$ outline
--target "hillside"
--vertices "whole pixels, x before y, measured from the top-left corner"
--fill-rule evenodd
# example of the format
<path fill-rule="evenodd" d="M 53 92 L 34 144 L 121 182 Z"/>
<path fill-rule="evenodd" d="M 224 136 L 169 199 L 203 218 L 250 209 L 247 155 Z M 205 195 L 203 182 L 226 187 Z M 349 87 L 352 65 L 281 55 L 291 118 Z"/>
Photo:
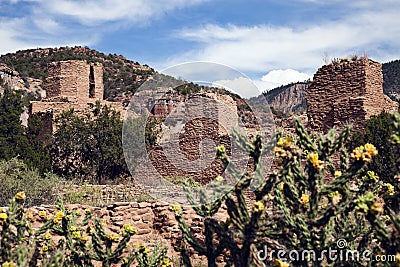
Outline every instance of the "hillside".
<path fill-rule="evenodd" d="M 83 60 L 90 62 L 102 62 L 104 69 L 104 95 L 105 99 L 113 101 L 117 100 L 125 94 L 130 95 L 136 91 L 138 87 L 152 75 L 154 74 L 154 70 L 146 65 L 141 65 L 137 62 L 131 61 L 120 55 L 112 54 L 106 54 L 84 47 L 63 47 L 59 48 L 34 49 L 19 51 L 0 56 L 0 62 L 17 71 L 24 82 L 26 87 L 30 87 L 32 80 L 37 83 L 44 82 L 47 76 L 47 64 L 54 61 L 70 60 L 74 59 Z"/>
<path fill-rule="evenodd" d="M 397 60 L 382 64 L 382 69 L 384 77 L 384 82 L 383 86 L 385 94 L 386 94 L 393 100 L 400 102 L 400 60 Z"/>
<path fill-rule="evenodd" d="M 293 83 L 286 85 L 278 87 L 269 91 L 263 93 L 263 94 L 273 111 L 277 113 L 282 113 L 286 114 L 291 113 L 298 113 L 302 112 L 306 110 L 305 91 L 310 82 L 296 82 L 298 83 Z"/>

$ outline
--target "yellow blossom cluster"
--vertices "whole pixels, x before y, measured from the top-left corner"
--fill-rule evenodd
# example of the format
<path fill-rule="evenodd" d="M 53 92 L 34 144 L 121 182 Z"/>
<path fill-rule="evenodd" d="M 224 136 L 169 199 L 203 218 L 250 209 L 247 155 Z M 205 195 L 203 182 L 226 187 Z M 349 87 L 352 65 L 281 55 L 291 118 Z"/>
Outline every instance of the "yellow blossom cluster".
<path fill-rule="evenodd" d="M 130 224 L 124 224 L 123 228 L 125 229 L 123 230 L 125 234 L 126 233 L 132 235 L 136 233 L 136 229 Z"/>
<path fill-rule="evenodd" d="M 277 142 L 276 146 L 274 150 L 275 156 L 279 158 L 283 158 L 288 156 L 288 152 L 285 150 L 290 149 L 291 149 L 293 145 L 293 141 L 292 138 L 288 137 L 284 137 L 286 138 L 279 138 Z"/>
<path fill-rule="evenodd" d="M 353 158 L 358 161 L 370 162 L 372 159 L 372 157 L 378 155 L 378 151 L 375 146 L 369 143 L 368 143 L 363 146 L 360 146 L 356 148 L 351 152 L 350 157 Z"/>
<path fill-rule="evenodd" d="M 386 188 L 386 192 L 388 195 L 393 196 L 395 193 L 395 189 L 393 185 L 389 183 L 384 183 L 383 186 L 384 187 Z"/>
<path fill-rule="evenodd" d="M 118 234 L 112 233 L 108 235 L 107 238 L 112 242 L 118 242 L 120 238 Z"/>
<path fill-rule="evenodd" d="M 0 223 L 4 223 L 7 219 L 8 217 L 7 213 L 3 212 L 1 212 L 0 215 Z"/>
<path fill-rule="evenodd" d="M 16 263 L 15 263 L 11 261 L 12 262 L 8 261 L 6 263 L 5 261 L 2 265 L 2 267 L 16 267 L 17 266 Z"/>
<path fill-rule="evenodd" d="M 370 208 L 370 212 L 373 214 L 380 214 L 384 212 L 383 204 L 382 204 L 378 202 L 374 202 L 371 206 Z"/>
<path fill-rule="evenodd" d="M 17 202 L 21 202 L 25 200 L 26 198 L 26 196 L 24 192 L 19 192 L 15 195 L 15 199 Z"/>
<path fill-rule="evenodd" d="M 337 170 L 334 172 L 334 176 L 336 177 L 340 177 L 342 174 L 343 173 L 339 170 Z"/>
<path fill-rule="evenodd" d="M 273 266 L 276 267 L 289 267 L 289 264 L 278 259 L 275 259 Z"/>
<path fill-rule="evenodd" d="M 41 210 L 40 212 L 39 210 L 38 216 L 42 219 L 46 219 L 47 217 L 47 212 L 45 210 Z"/>
<path fill-rule="evenodd" d="M 324 168 L 324 162 L 320 160 L 319 161 L 319 157 L 317 153 L 309 153 L 307 157 L 307 158 L 311 164 L 312 164 L 315 169 L 320 170 Z"/>
<path fill-rule="evenodd" d="M 253 207 L 253 211 L 256 212 L 262 212 L 264 209 L 265 208 L 263 203 L 260 201 L 258 201 L 254 203 Z"/>
<path fill-rule="evenodd" d="M 305 205 L 309 203 L 309 195 L 305 194 L 302 194 L 302 195 L 299 201 L 301 204 Z"/>
<path fill-rule="evenodd" d="M 176 216 L 180 216 L 182 213 L 182 209 L 180 205 L 178 204 L 173 204 L 171 208 L 173 212 L 174 212 Z"/>
<path fill-rule="evenodd" d="M 161 267 L 173 267 L 173 264 L 169 258 L 164 258 L 162 261 Z"/>
<path fill-rule="evenodd" d="M 58 224 L 62 222 L 62 218 L 64 217 L 64 213 L 62 211 L 58 211 L 55 215 L 55 216 L 53 220 L 54 223 Z"/>

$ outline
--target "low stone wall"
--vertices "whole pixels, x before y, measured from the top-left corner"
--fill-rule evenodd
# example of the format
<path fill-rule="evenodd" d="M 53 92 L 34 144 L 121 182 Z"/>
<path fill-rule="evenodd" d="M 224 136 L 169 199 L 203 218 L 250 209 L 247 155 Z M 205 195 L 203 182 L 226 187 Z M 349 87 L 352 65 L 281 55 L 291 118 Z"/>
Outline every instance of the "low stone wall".
<path fill-rule="evenodd" d="M 65 208 L 74 211 L 79 211 L 84 215 L 87 208 L 91 209 L 95 218 L 100 218 L 104 224 L 107 233 L 114 233 L 119 234 L 124 224 L 129 223 L 137 229 L 137 234 L 133 236 L 130 243 L 132 245 L 136 243 L 143 243 L 151 247 L 157 244 L 161 244 L 169 247 L 167 256 L 176 260 L 180 258 L 178 250 L 182 237 L 179 227 L 169 204 L 153 201 L 150 202 L 118 202 L 103 208 L 95 208 L 79 204 L 71 205 L 65 205 Z M 191 207 L 183 207 L 183 216 L 195 237 L 201 237 L 203 229 L 203 219 L 196 214 Z M 33 227 L 37 229 L 44 223 L 38 217 L 39 211 L 45 210 L 48 215 L 54 214 L 58 211 L 56 206 L 40 206 L 27 209 L 32 212 L 34 218 Z M 206 257 L 198 255 L 190 250 L 190 257 L 194 264 L 206 262 Z M 214 217 L 225 221 L 227 217 L 226 209 L 222 208 Z"/>

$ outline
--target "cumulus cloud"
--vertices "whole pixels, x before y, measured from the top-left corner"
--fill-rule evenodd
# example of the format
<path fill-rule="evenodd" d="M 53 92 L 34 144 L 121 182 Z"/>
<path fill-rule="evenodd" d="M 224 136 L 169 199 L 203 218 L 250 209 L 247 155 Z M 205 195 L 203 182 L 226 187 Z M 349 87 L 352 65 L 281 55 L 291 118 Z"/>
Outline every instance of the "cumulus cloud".
<path fill-rule="evenodd" d="M 383 0 L 379 6 L 371 5 L 372 1 L 355 1 L 350 4 L 353 12 L 342 15 L 340 19 L 325 19 L 319 23 L 311 22 L 304 24 L 280 26 L 263 24 L 254 26 L 224 25 L 209 24 L 194 28 L 184 28 L 175 33 L 175 37 L 199 43 L 199 48 L 172 57 L 170 61 L 206 60 L 221 63 L 245 71 L 260 73 L 277 69 L 287 69 L 291 68 L 311 73 L 318 67 L 323 64 L 323 53 L 331 57 L 339 57 L 354 54 L 362 54 L 366 53 L 373 58 L 380 61 L 385 61 L 394 57 L 400 57 L 400 23 L 398 19 L 399 1 Z"/>
<path fill-rule="evenodd" d="M 42 1 L 41 8 L 44 8 L 52 14 L 71 17 L 78 20 L 85 25 L 93 25 L 108 22 L 122 21 L 123 20 L 138 23 L 144 23 L 172 11 L 194 5 L 209 0 L 194 0 L 190 1 L 180 0 L 154 0 L 150 1 L 146 0 L 137 0 L 133 1 L 119 0 L 89 0 L 85 1 L 71 0 L 54 0 L 52 1 Z"/>
<path fill-rule="evenodd" d="M 285 85 L 294 82 L 301 82 L 306 80 L 311 79 L 311 76 L 305 73 L 302 73 L 292 69 L 286 69 L 284 70 L 280 69 L 278 70 L 274 70 L 270 71 L 267 75 L 262 76 L 261 81 L 270 83 L 275 84 L 275 86 Z"/>
<path fill-rule="evenodd" d="M 152 1 L 140 0 L 131 1 L 119 0 L 54 0 L 50 1 L 46 0 L 0 0 L 0 5 L 8 5 L 8 8 L 18 10 L 25 8 L 23 12 L 16 18 L 17 15 L 0 13 L 0 38 L 2 42 L 0 49 L 0 54 L 17 50 L 35 47 L 90 45 L 97 43 L 107 32 L 114 31 L 120 27 L 129 26 L 145 25 L 150 22 L 176 10 L 182 9 L 210 0 L 195 0 L 191 1 L 179 0 L 156 0 Z"/>
<path fill-rule="evenodd" d="M 245 98 L 249 98 L 251 97 L 260 95 L 261 92 L 254 82 L 248 78 L 244 77 L 239 77 L 229 80 L 220 80 L 213 82 L 212 86 L 224 88 Z"/>

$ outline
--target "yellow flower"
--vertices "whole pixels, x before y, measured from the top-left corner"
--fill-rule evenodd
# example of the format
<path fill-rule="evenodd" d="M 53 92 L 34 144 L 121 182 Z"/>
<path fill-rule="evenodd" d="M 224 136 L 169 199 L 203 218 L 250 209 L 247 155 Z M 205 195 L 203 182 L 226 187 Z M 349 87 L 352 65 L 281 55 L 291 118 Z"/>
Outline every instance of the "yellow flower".
<path fill-rule="evenodd" d="M 280 147 L 275 147 L 274 152 L 276 157 L 285 157 L 287 156 L 287 152 L 285 150 Z"/>
<path fill-rule="evenodd" d="M 281 191 L 283 191 L 284 187 L 284 182 L 282 182 L 278 184 L 278 189 Z"/>
<path fill-rule="evenodd" d="M 69 230 L 72 232 L 77 231 L 77 228 L 75 226 L 71 226 Z"/>
<path fill-rule="evenodd" d="M 85 235 L 84 235 L 80 237 L 80 241 L 83 243 L 86 243 L 89 239 L 89 237 Z"/>
<path fill-rule="evenodd" d="M 26 215 L 26 218 L 30 221 L 35 221 L 35 219 L 32 211 L 27 211 L 25 215 Z"/>
<path fill-rule="evenodd" d="M 222 145 L 217 147 L 216 148 L 217 153 L 222 154 L 226 152 L 226 148 Z"/>
<path fill-rule="evenodd" d="M 81 233 L 79 231 L 76 231 L 72 232 L 73 239 L 81 239 Z"/>
<path fill-rule="evenodd" d="M 255 212 L 259 212 L 263 211 L 265 207 L 264 208 L 264 204 L 260 201 L 258 201 L 254 203 L 253 207 L 253 211 Z"/>
<path fill-rule="evenodd" d="M 320 160 L 319 161 L 319 157 L 318 154 L 314 153 L 309 153 L 307 157 L 310 162 L 313 166 L 314 168 L 320 170 L 324 168 L 324 162 Z"/>
<path fill-rule="evenodd" d="M 393 196 L 395 193 L 395 189 L 393 185 L 389 183 L 384 183 L 383 186 L 386 187 L 387 191 L 386 191 L 388 195 Z"/>
<path fill-rule="evenodd" d="M 0 213 L 0 223 L 2 223 L 6 221 L 8 217 L 9 216 L 5 213 Z"/>
<path fill-rule="evenodd" d="M 300 201 L 301 204 L 305 205 L 309 203 L 309 195 L 305 194 L 302 194 L 302 195 L 299 201 Z"/>
<path fill-rule="evenodd" d="M 384 209 L 383 210 L 383 205 L 380 203 L 376 202 L 372 204 L 370 208 L 371 213 L 374 214 L 378 214 L 383 213 Z"/>
<path fill-rule="evenodd" d="M 374 145 L 369 143 L 368 143 L 366 144 L 365 144 L 364 148 L 366 152 L 370 154 L 371 156 L 375 156 L 378 155 L 378 151 Z"/>
<path fill-rule="evenodd" d="M 64 217 L 64 213 L 62 211 L 58 211 L 55 215 L 55 216 L 53 220 L 54 223 L 58 224 L 62 222 L 62 218 Z"/>
<path fill-rule="evenodd" d="M 275 259 L 273 266 L 276 267 L 289 267 L 289 264 L 278 259 Z"/>
<path fill-rule="evenodd" d="M 16 267 L 16 263 L 12 262 L 13 261 L 10 262 L 6 261 L 8 262 L 4 262 L 2 265 L 2 267 Z"/>
<path fill-rule="evenodd" d="M 129 234 L 134 234 L 136 233 L 136 229 L 130 224 L 124 224 L 124 231 Z"/>
<path fill-rule="evenodd" d="M 354 149 L 350 155 L 353 158 L 358 161 L 363 160 L 361 161 L 367 162 L 371 161 L 373 156 L 379 155 L 378 154 L 378 152 L 374 145 L 368 143 L 364 145 L 366 146 L 360 146 Z"/>
<path fill-rule="evenodd" d="M 58 211 L 55 216 L 58 218 L 63 218 L 64 217 L 64 213 L 62 211 Z"/>
<path fill-rule="evenodd" d="M 173 265 L 171 261 L 169 260 L 171 259 L 165 258 L 162 260 L 162 265 L 160 266 L 165 267 L 173 267 Z"/>
<path fill-rule="evenodd" d="M 26 197 L 25 193 L 21 191 L 22 192 L 18 192 L 15 196 L 15 200 L 18 202 L 21 202 L 25 200 L 26 198 Z"/>
<path fill-rule="evenodd" d="M 81 216 L 82 215 L 80 211 L 78 211 L 80 210 L 76 211 L 76 215 L 79 216 Z"/>
<path fill-rule="evenodd" d="M 218 175 L 215 180 L 215 181 L 220 182 L 222 182 L 224 179 L 222 176 Z"/>
<path fill-rule="evenodd" d="M 114 242 L 118 242 L 120 237 L 119 236 L 118 234 L 112 233 L 107 236 L 110 241 Z"/>
<path fill-rule="evenodd" d="M 90 214 L 92 212 L 91 209 L 87 208 L 85 210 L 85 214 Z"/>
<path fill-rule="evenodd" d="M 174 206 L 173 204 L 171 208 L 172 210 L 173 212 L 174 210 L 175 215 L 178 216 L 182 215 L 182 209 L 180 205 L 178 204 L 174 204 Z"/>
<path fill-rule="evenodd" d="M 277 146 L 279 147 L 290 148 L 290 147 L 292 144 L 293 139 L 292 138 L 287 136 L 288 137 L 283 138 L 279 138 L 277 142 Z"/>
<path fill-rule="evenodd" d="M 365 152 L 361 154 L 361 157 L 362 161 L 366 162 L 370 162 L 372 159 L 372 155 L 367 152 Z"/>
<path fill-rule="evenodd" d="M 52 236 L 50 233 L 46 233 L 44 237 L 46 240 L 51 240 Z"/>
<path fill-rule="evenodd" d="M 338 170 L 334 172 L 334 176 L 337 177 L 341 176 L 342 174 L 343 173 L 339 170 Z"/>
<path fill-rule="evenodd" d="M 39 210 L 38 216 L 43 219 L 45 219 L 47 216 L 47 212 L 45 210 L 41 210 L 40 212 Z"/>
<path fill-rule="evenodd" d="M 45 252 L 49 250 L 47 249 L 49 249 L 47 245 L 45 245 L 40 249 L 39 254 L 43 254 Z"/>

